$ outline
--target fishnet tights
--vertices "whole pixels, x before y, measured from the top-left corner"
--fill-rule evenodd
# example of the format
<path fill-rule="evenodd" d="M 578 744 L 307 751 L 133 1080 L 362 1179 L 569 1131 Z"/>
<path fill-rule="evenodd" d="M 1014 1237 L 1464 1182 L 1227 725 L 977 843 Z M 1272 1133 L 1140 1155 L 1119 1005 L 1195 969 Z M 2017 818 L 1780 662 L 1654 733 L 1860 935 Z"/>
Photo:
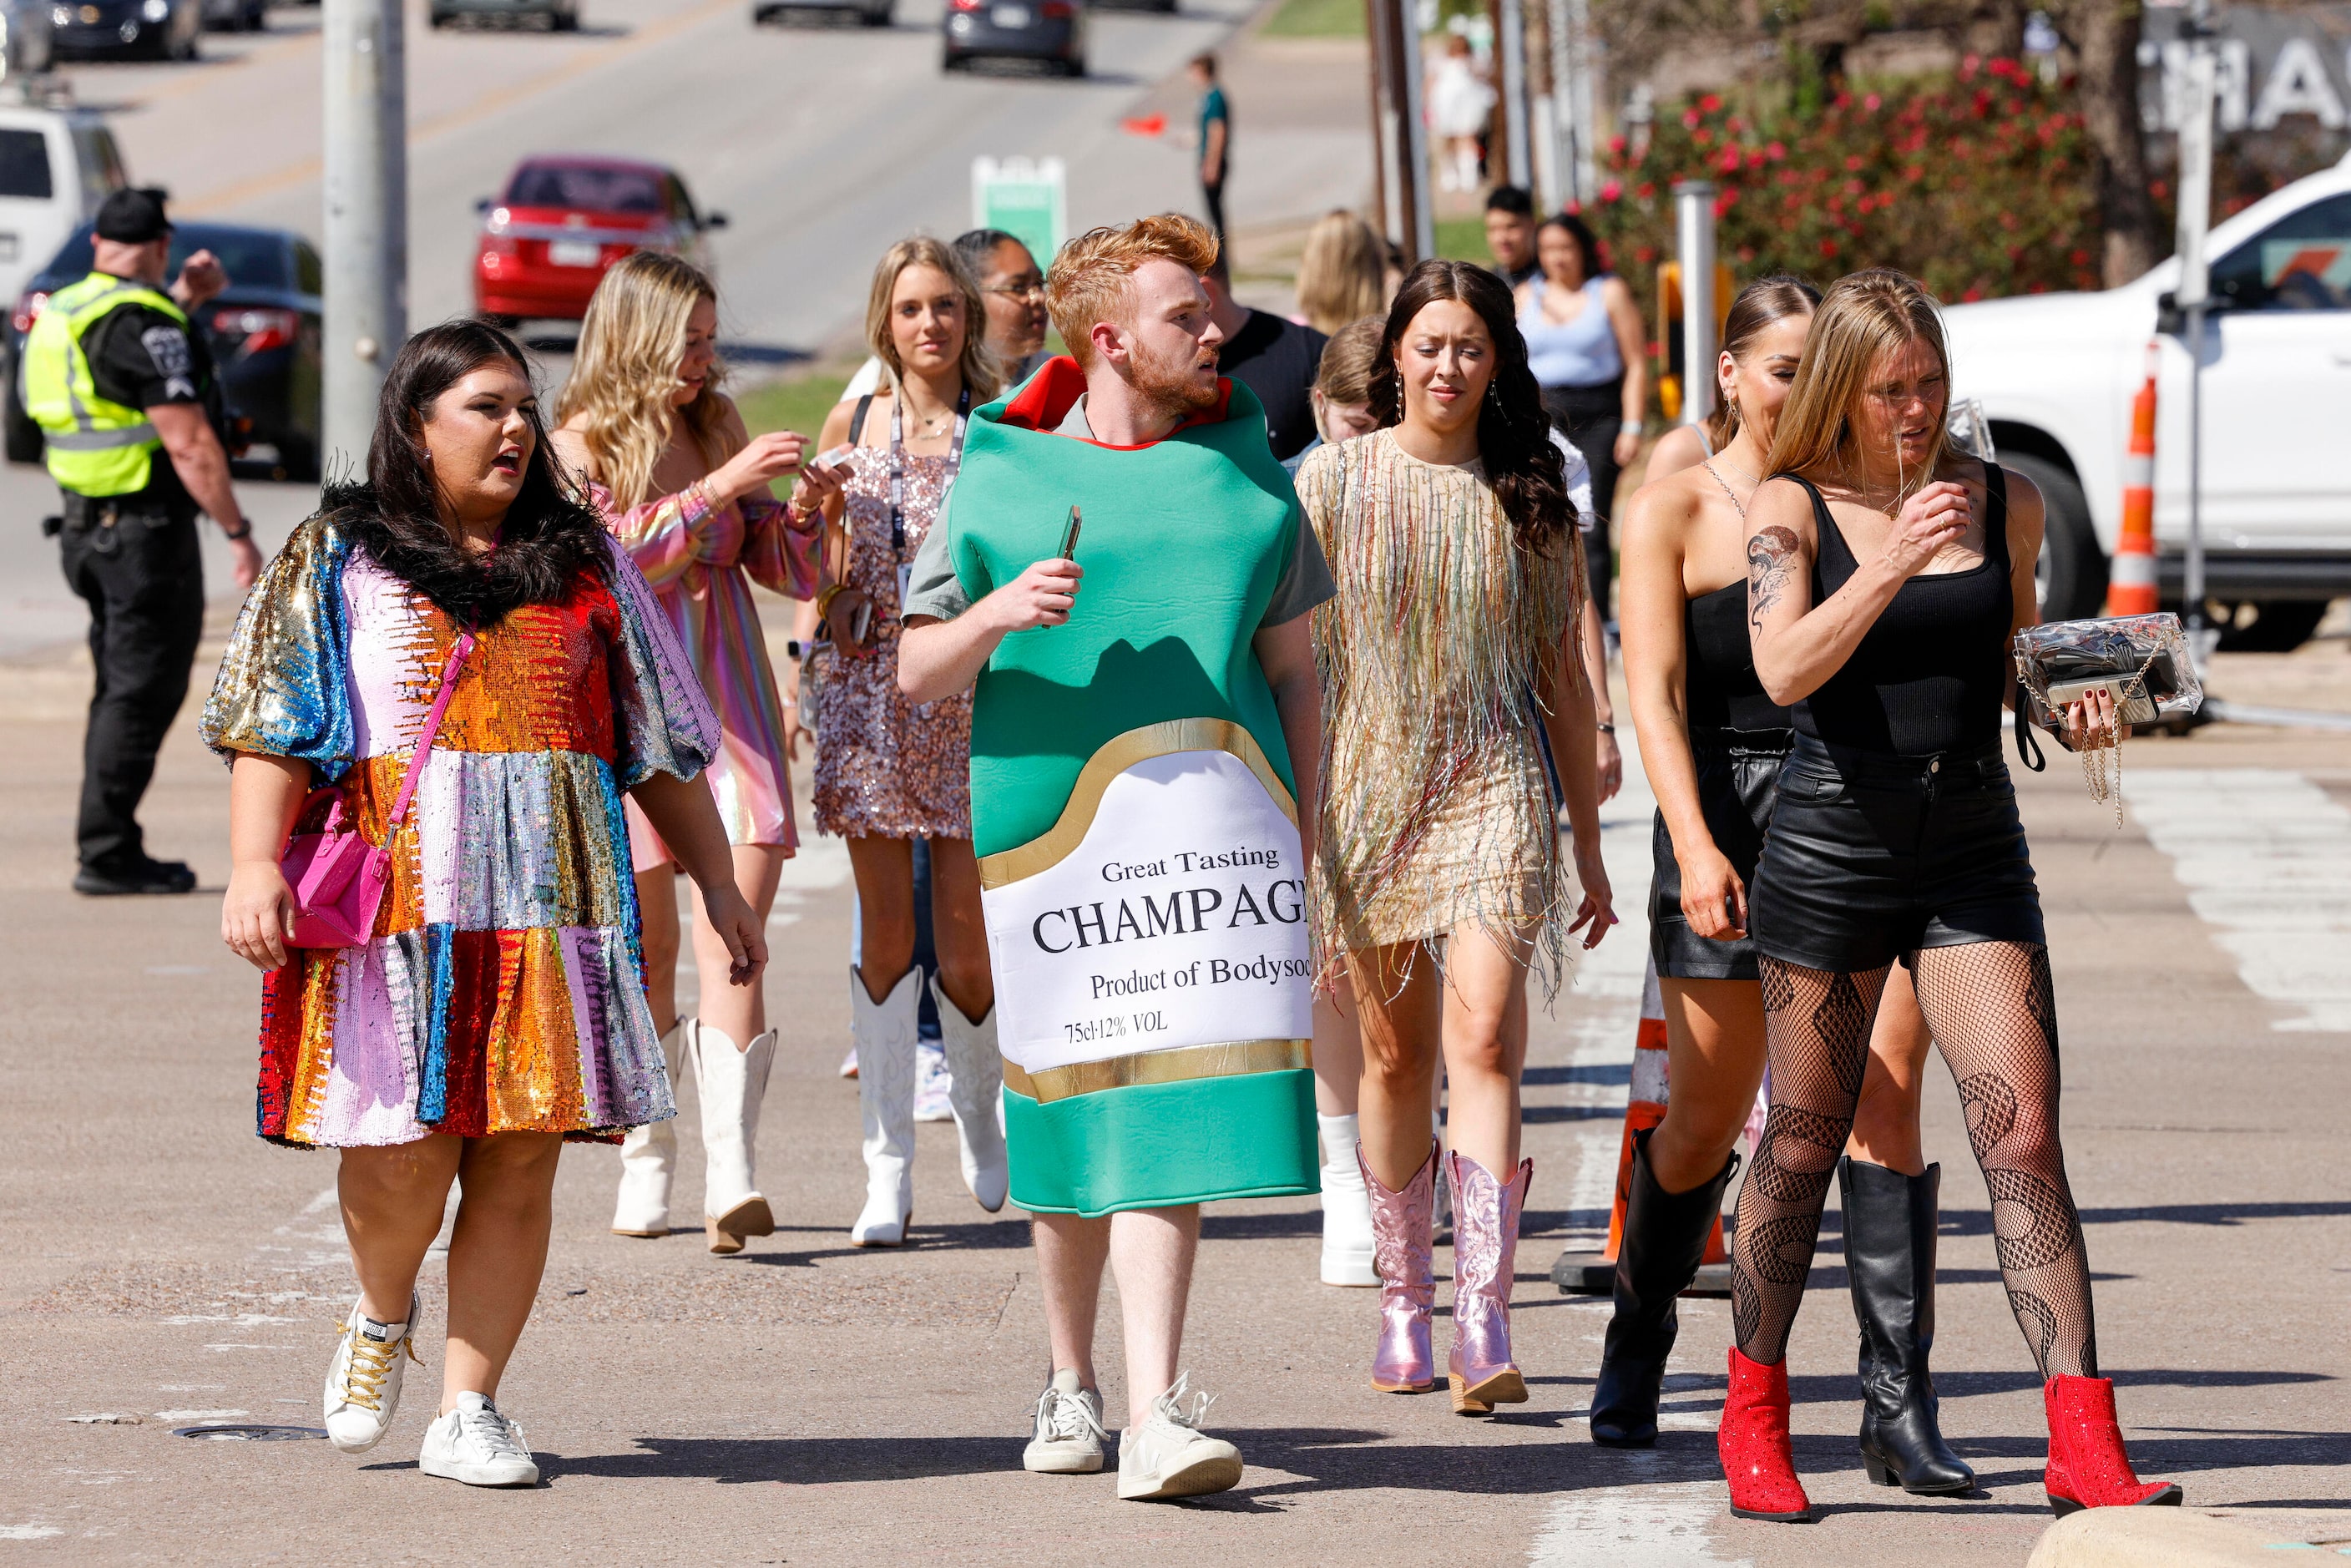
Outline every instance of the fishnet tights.
<path fill-rule="evenodd" d="M 2095 1328 L 2085 1244 L 2064 1166 L 2056 1123 L 2060 1080 L 2053 987 L 2044 947 L 1988 942 L 1921 950 L 1913 972 L 1922 1014 L 1957 1082 L 1974 1152 L 1991 1195 L 1996 1249 L 2013 1312 L 2043 1375 L 2096 1375 Z M 1850 974 L 1812 969 L 1763 957 L 1761 969 L 1771 1067 L 1771 1101 L 1764 1132 L 1739 1199 L 1732 1258 L 1735 1335 L 1741 1354 L 1767 1365 L 1781 1361 L 1811 1267 L 1824 1197 L 1850 1130 L 1886 969 Z"/>

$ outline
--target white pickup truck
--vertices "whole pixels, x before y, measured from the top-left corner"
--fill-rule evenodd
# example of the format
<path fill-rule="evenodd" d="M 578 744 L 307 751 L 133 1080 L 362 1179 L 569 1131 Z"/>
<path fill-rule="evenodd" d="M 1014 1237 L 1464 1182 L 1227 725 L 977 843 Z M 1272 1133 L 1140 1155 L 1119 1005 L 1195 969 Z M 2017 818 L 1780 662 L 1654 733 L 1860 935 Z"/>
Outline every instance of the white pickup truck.
<path fill-rule="evenodd" d="M 2208 601 L 2220 611 L 2224 648 L 2286 650 L 2308 639 L 2331 599 L 2351 594 L 2351 155 L 2337 165 L 2283 187 L 2212 229 L 2211 295 L 2202 384 L 2202 530 L 2207 553 Z M 2050 619 L 2099 614 L 2120 519 L 2123 470 L 2134 398 L 2145 381 L 2148 343 L 2159 345 L 2155 530 L 2165 600 L 2180 598 L 2188 521 L 2188 350 L 2179 334 L 2159 329 L 2180 270 L 2175 258 L 2125 287 L 2097 293 L 2048 294 L 1954 306 L 1947 310 L 1956 397 L 1980 400 L 2002 462 L 2034 479 L 2049 503 L 2042 579 Z"/>

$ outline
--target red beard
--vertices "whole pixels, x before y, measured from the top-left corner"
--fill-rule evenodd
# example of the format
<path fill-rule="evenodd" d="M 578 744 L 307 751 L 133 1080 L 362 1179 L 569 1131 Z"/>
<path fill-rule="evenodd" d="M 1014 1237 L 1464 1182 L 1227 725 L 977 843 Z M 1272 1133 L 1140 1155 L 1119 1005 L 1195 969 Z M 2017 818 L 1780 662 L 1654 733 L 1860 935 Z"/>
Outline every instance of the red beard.
<path fill-rule="evenodd" d="M 1163 414 L 1179 419 L 1214 407 L 1221 393 L 1213 377 L 1204 385 L 1194 379 L 1196 371 L 1203 364 L 1214 365 L 1215 352 L 1194 349 L 1163 358 L 1137 344 L 1133 359 L 1133 385 L 1138 397 Z"/>

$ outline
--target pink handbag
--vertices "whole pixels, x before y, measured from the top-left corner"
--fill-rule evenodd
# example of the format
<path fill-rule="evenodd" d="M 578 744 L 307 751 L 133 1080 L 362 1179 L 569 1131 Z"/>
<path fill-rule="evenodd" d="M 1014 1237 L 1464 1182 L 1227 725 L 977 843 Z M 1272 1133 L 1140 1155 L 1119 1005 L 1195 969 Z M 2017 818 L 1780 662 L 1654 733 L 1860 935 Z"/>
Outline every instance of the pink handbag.
<path fill-rule="evenodd" d="M 472 632 L 460 633 L 445 664 L 439 691 L 421 729 L 408 768 L 386 823 L 384 845 L 371 844 L 347 812 L 340 787 L 333 785 L 312 793 L 304 810 L 324 796 L 333 800 L 321 831 L 292 835 L 281 856 L 281 870 L 298 904 L 288 945 L 307 948 L 340 948 L 362 946 L 371 938 L 378 910 L 391 874 L 391 843 L 403 820 L 452 696 L 458 674 L 475 643 Z"/>

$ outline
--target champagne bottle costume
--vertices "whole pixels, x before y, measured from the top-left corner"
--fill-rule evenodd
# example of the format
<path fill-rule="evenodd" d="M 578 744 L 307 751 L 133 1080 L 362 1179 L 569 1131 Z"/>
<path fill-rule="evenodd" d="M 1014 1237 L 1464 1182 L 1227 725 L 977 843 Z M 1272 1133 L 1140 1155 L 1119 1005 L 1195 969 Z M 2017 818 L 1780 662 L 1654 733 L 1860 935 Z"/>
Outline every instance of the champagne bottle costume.
<path fill-rule="evenodd" d="M 1226 381 L 1218 403 L 1151 446 L 1113 448 L 1060 433 L 1084 392 L 1082 372 L 1064 357 L 973 417 L 960 474 L 915 569 L 905 614 L 950 617 L 1058 550 L 1071 505 L 1081 507 L 1083 585 L 1070 622 L 1006 636 L 977 680 L 971 751 L 973 827 L 997 987 L 1012 1202 L 1029 1211 L 1085 1215 L 1318 1190 L 1311 1049 L 1311 958 L 1290 758 L 1252 638 L 1328 595 L 1327 579 L 1250 392 Z"/>

